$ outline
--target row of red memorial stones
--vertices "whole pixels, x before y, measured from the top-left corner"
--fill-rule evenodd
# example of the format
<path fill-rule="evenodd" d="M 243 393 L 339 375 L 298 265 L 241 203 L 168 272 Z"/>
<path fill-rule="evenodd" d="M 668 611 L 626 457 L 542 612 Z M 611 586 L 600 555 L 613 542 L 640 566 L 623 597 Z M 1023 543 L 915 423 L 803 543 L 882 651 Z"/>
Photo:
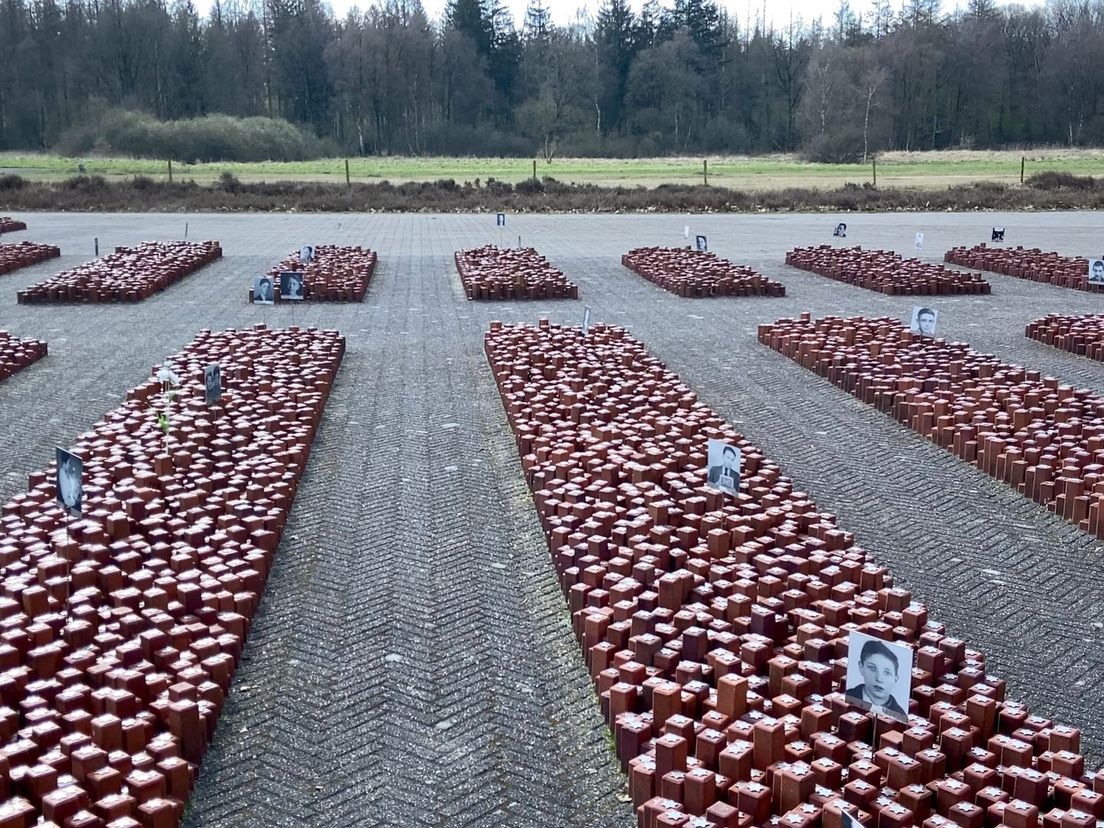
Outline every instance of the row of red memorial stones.
<path fill-rule="evenodd" d="M 622 256 L 622 265 L 643 278 L 674 294 L 684 297 L 741 296 L 765 296 L 780 297 L 786 295 L 783 283 L 770 280 L 748 267 L 734 264 L 707 251 L 670 247 L 642 247 L 630 251 Z"/>
<path fill-rule="evenodd" d="M 990 294 L 992 286 L 977 273 L 967 273 L 882 250 L 865 250 L 860 247 L 842 248 L 824 245 L 792 249 L 785 256 L 786 265 L 888 295 L 928 296 Z M 632 250 L 622 256 L 622 264 L 647 280 L 681 297 L 785 295 L 784 284 L 767 279 L 749 267 L 734 264 L 709 252 L 676 247 L 645 247 Z M 533 250 L 513 251 L 491 246 L 455 254 L 469 299 L 546 298 L 571 295 L 530 288 L 543 283 L 542 268 L 563 277 Z M 990 249 L 983 244 L 972 248 L 955 248 L 945 254 L 946 262 L 1084 290 L 1095 290 L 1102 287 L 1088 284 L 1086 259 L 1022 249 Z M 532 276 L 523 262 L 536 263 Z"/>
<path fill-rule="evenodd" d="M 269 270 L 269 276 L 275 278 L 282 272 L 301 272 L 304 276 L 304 301 L 346 302 L 363 302 L 376 267 L 378 259 L 377 252 L 357 246 L 319 245 L 313 248 L 313 259 L 304 263 L 300 258 L 300 251 L 295 251 Z M 280 302 L 279 294 L 276 290 L 273 301 Z M 249 298 L 253 302 L 252 287 Z"/>
<path fill-rule="evenodd" d="M 1094 292 L 1104 291 L 1104 285 L 1090 284 L 1088 280 L 1088 262 L 1086 258 L 1064 256 L 1055 252 L 1044 252 L 1036 248 L 1028 249 L 1018 246 L 1014 248 L 992 248 L 979 244 L 971 248 L 957 247 L 945 253 L 945 261 L 962 266 L 985 270 L 1023 279 L 1050 284 L 1056 286 Z"/>
<path fill-rule="evenodd" d="M 0 330 L 0 380 L 5 379 L 45 356 L 48 351 L 46 343 L 38 340 L 17 338 L 5 331 Z"/>
<path fill-rule="evenodd" d="M 41 244 L 26 241 L 12 244 L 0 244 L 0 274 L 6 274 L 21 268 L 39 263 L 60 256 L 60 249 L 55 246 Z"/>
<path fill-rule="evenodd" d="M 533 248 L 501 248 L 494 245 L 487 245 L 482 247 L 456 251 L 454 255 L 455 263 L 468 300 L 485 300 L 578 299 L 578 287 Z"/>
<path fill-rule="evenodd" d="M 1068 315 L 1051 314 L 1027 324 L 1025 333 L 1027 337 L 1065 351 L 1099 361 L 1104 361 L 1104 314 Z"/>
<path fill-rule="evenodd" d="M 778 824 L 791 828 L 841 828 L 844 810 L 869 828 L 1010 826 L 1016 828 L 1089 828 L 1104 816 L 1104 774 L 1086 775 L 1078 730 L 1040 718 L 1005 696 L 1005 682 L 987 673 L 984 656 L 953 637 L 845 532 L 773 464 L 621 328 L 596 324 L 589 334 L 541 321 L 538 327 L 492 323 L 484 343 L 582 647 L 643 828 L 731 828 Z M 850 707 L 843 692 L 848 634 L 851 630 L 909 645 L 916 650 L 907 724 Z M 707 438 L 737 443 L 744 457 L 740 493 L 734 499 L 704 485 Z"/>
<path fill-rule="evenodd" d="M 0 234 L 25 230 L 27 229 L 26 223 L 22 221 L 14 219 L 8 216 L 2 216 L 0 219 Z"/>
<path fill-rule="evenodd" d="M 133 247 L 121 247 L 111 254 L 60 273 L 17 293 L 18 303 L 70 303 L 137 302 L 149 297 L 222 256 L 222 249 L 217 241 L 199 242 L 149 242 Z"/>
<path fill-rule="evenodd" d="M 294 328 L 272 331 L 260 326 L 250 330 L 202 331 L 190 345 L 164 363 L 182 378 L 166 436 L 151 409 L 166 406 L 162 384 L 153 377 L 130 391 L 126 401 L 79 437 L 73 449 L 84 461 L 83 518 L 68 518 L 55 502 L 52 471 L 30 474 L 28 491 L 3 505 L 0 521 L 0 557 L 4 584 L 0 611 L 0 828 L 171 828 L 179 824 L 194 778 L 223 706 L 343 353 L 345 341 L 336 332 Z M 216 405 L 205 405 L 203 368 L 214 361 L 221 365 L 222 397 Z"/>
<path fill-rule="evenodd" d="M 904 259 L 897 253 L 880 250 L 865 250 L 859 247 L 839 248 L 822 245 L 815 247 L 796 248 L 786 253 L 785 262 L 790 266 L 870 290 L 890 295 L 990 294 L 992 288 L 979 274 L 962 272 L 923 262 L 917 259 Z"/>
<path fill-rule="evenodd" d="M 813 321 L 804 313 L 799 320 L 785 319 L 758 327 L 758 340 L 821 376 L 862 401 L 891 416 L 942 447 L 1100 538 L 1104 533 L 1104 397 L 971 349 L 967 344 L 917 337 L 896 319 L 827 317 Z"/>

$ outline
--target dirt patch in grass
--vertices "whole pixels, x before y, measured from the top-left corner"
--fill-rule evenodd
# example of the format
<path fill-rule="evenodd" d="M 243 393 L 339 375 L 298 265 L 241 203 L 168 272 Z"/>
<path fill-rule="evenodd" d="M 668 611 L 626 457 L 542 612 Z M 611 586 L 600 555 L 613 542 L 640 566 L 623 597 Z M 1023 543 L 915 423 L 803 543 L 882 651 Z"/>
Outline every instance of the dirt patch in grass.
<path fill-rule="evenodd" d="M 479 186 L 447 179 L 431 182 L 330 184 L 314 182 L 249 183 L 225 174 L 210 186 L 190 182 L 170 184 L 139 176 L 125 181 L 110 181 L 97 176 L 80 176 L 57 182 L 28 181 L 12 175 L 0 178 L 0 209 L 10 211 L 27 210 L 121 212 L 496 212 L 734 212 L 946 210 L 950 211 L 1104 209 L 1104 186 L 1033 188 L 986 182 L 933 191 L 849 185 L 837 189 L 785 188 L 763 193 L 710 186 L 662 185 L 655 188 L 567 184 L 548 179 L 511 184 L 491 179 Z"/>

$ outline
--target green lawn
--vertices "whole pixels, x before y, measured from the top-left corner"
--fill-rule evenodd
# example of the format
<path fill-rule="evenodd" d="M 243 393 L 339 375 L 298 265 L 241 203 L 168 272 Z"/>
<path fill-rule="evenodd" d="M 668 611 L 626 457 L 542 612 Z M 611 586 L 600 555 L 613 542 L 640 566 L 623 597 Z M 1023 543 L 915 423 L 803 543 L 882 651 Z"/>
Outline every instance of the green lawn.
<path fill-rule="evenodd" d="M 1018 183 L 1021 155 L 1027 155 L 1027 175 L 1047 170 L 1083 175 L 1104 176 L 1104 150 L 1055 150 L 1045 151 L 886 153 L 877 159 L 878 184 L 934 188 L 983 180 Z M 813 164 L 787 154 L 755 157 L 707 157 L 710 184 L 760 190 L 796 186 L 837 187 L 849 182 L 860 184 L 871 180 L 871 165 Z M 350 177 L 356 181 L 422 181 L 449 178 L 459 181 L 496 179 L 515 183 L 533 175 L 532 159 L 420 157 L 350 158 Z M 637 159 L 556 159 L 551 163 L 537 160 L 537 174 L 568 182 L 654 186 L 702 182 L 703 159 L 682 157 Z M 93 157 L 78 159 L 46 155 L 0 153 L 0 171 L 40 180 L 62 179 L 76 174 L 82 161 L 88 173 L 113 178 L 137 175 L 168 178 L 168 163 L 158 160 Z M 296 162 L 173 164 L 173 179 L 209 182 L 227 171 L 246 181 L 302 180 L 345 181 L 344 158 Z"/>

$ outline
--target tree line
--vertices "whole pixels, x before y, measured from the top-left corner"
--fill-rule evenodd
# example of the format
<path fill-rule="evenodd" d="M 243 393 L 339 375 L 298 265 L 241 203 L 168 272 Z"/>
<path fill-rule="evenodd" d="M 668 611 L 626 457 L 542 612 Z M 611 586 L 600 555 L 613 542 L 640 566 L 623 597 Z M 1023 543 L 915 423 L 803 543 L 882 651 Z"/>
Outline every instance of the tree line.
<path fill-rule="evenodd" d="M 844 0 L 830 20 L 778 27 L 739 19 L 711 0 L 649 0 L 637 14 L 626 0 L 603 0 L 595 16 L 556 26 L 542 0 L 532 0 L 523 20 L 516 23 L 498 0 L 451 0 L 441 21 L 431 21 L 417 0 L 384 0 L 335 20 L 317 0 L 218 0 L 205 18 L 186 0 L 0 0 L 0 148 L 54 149 L 109 111 L 139 111 L 162 122 L 215 114 L 286 119 L 322 140 L 332 151 L 361 154 L 596 155 L 656 155 L 686 153 L 755 153 L 802 150 L 818 160 L 859 160 L 882 149 L 988 148 L 1015 145 L 1104 145 L 1104 0 L 1054 0 L 1044 7 L 999 7 L 991 0 L 971 0 L 962 12 L 942 13 L 939 0 L 909 0 L 899 13 L 882 0 L 871 15 L 856 15 Z"/>

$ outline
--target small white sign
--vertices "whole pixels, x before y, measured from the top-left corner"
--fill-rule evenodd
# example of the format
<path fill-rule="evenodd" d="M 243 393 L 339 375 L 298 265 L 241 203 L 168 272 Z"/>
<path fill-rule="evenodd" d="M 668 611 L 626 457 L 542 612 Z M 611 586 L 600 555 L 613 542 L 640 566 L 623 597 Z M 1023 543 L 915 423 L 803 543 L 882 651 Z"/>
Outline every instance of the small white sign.
<path fill-rule="evenodd" d="M 220 400 L 222 391 L 221 384 L 221 369 L 218 363 L 208 365 L 204 369 L 205 401 L 208 406 L 216 403 Z"/>
<path fill-rule="evenodd" d="M 55 482 L 56 500 L 70 515 L 81 516 L 82 512 L 83 490 L 82 478 L 83 474 L 83 461 L 79 456 L 59 447 L 56 450 L 56 475 Z"/>
<path fill-rule="evenodd" d="M 707 459 L 708 481 L 711 486 L 721 491 L 734 495 L 738 494 L 739 490 L 742 459 L 741 451 L 735 446 L 720 439 L 709 439 L 707 446 Z"/>
<path fill-rule="evenodd" d="M 849 703 L 876 714 L 884 714 L 899 721 L 907 722 L 911 688 L 913 652 L 908 646 L 884 641 L 852 630 L 848 638 L 847 671 L 844 691 Z"/>
<path fill-rule="evenodd" d="M 684 238 L 688 240 L 690 236 L 690 228 L 689 224 L 684 226 L 683 234 Z"/>
<path fill-rule="evenodd" d="M 1090 259 L 1088 265 L 1088 282 L 1092 284 L 1104 284 L 1104 258 Z"/>
<path fill-rule="evenodd" d="M 938 313 L 935 309 L 924 306 L 913 306 L 911 315 L 910 326 L 910 332 L 926 337 L 935 337 L 936 331 Z"/>
<path fill-rule="evenodd" d="M 588 334 L 591 321 L 591 308 L 587 305 L 584 309 L 584 314 L 582 326 L 582 335 L 585 339 Z"/>
<path fill-rule="evenodd" d="M 256 304 L 263 304 L 272 305 L 274 302 L 274 293 L 273 282 L 271 278 L 266 276 L 262 276 L 254 278 L 253 289 L 253 302 Z"/>
<path fill-rule="evenodd" d="M 922 250 L 923 246 L 924 239 L 924 235 L 921 231 L 915 234 L 914 248 L 918 250 Z"/>
<path fill-rule="evenodd" d="M 304 276 L 301 272 L 290 271 L 290 272 L 280 272 L 280 296 L 281 300 L 304 300 Z"/>

